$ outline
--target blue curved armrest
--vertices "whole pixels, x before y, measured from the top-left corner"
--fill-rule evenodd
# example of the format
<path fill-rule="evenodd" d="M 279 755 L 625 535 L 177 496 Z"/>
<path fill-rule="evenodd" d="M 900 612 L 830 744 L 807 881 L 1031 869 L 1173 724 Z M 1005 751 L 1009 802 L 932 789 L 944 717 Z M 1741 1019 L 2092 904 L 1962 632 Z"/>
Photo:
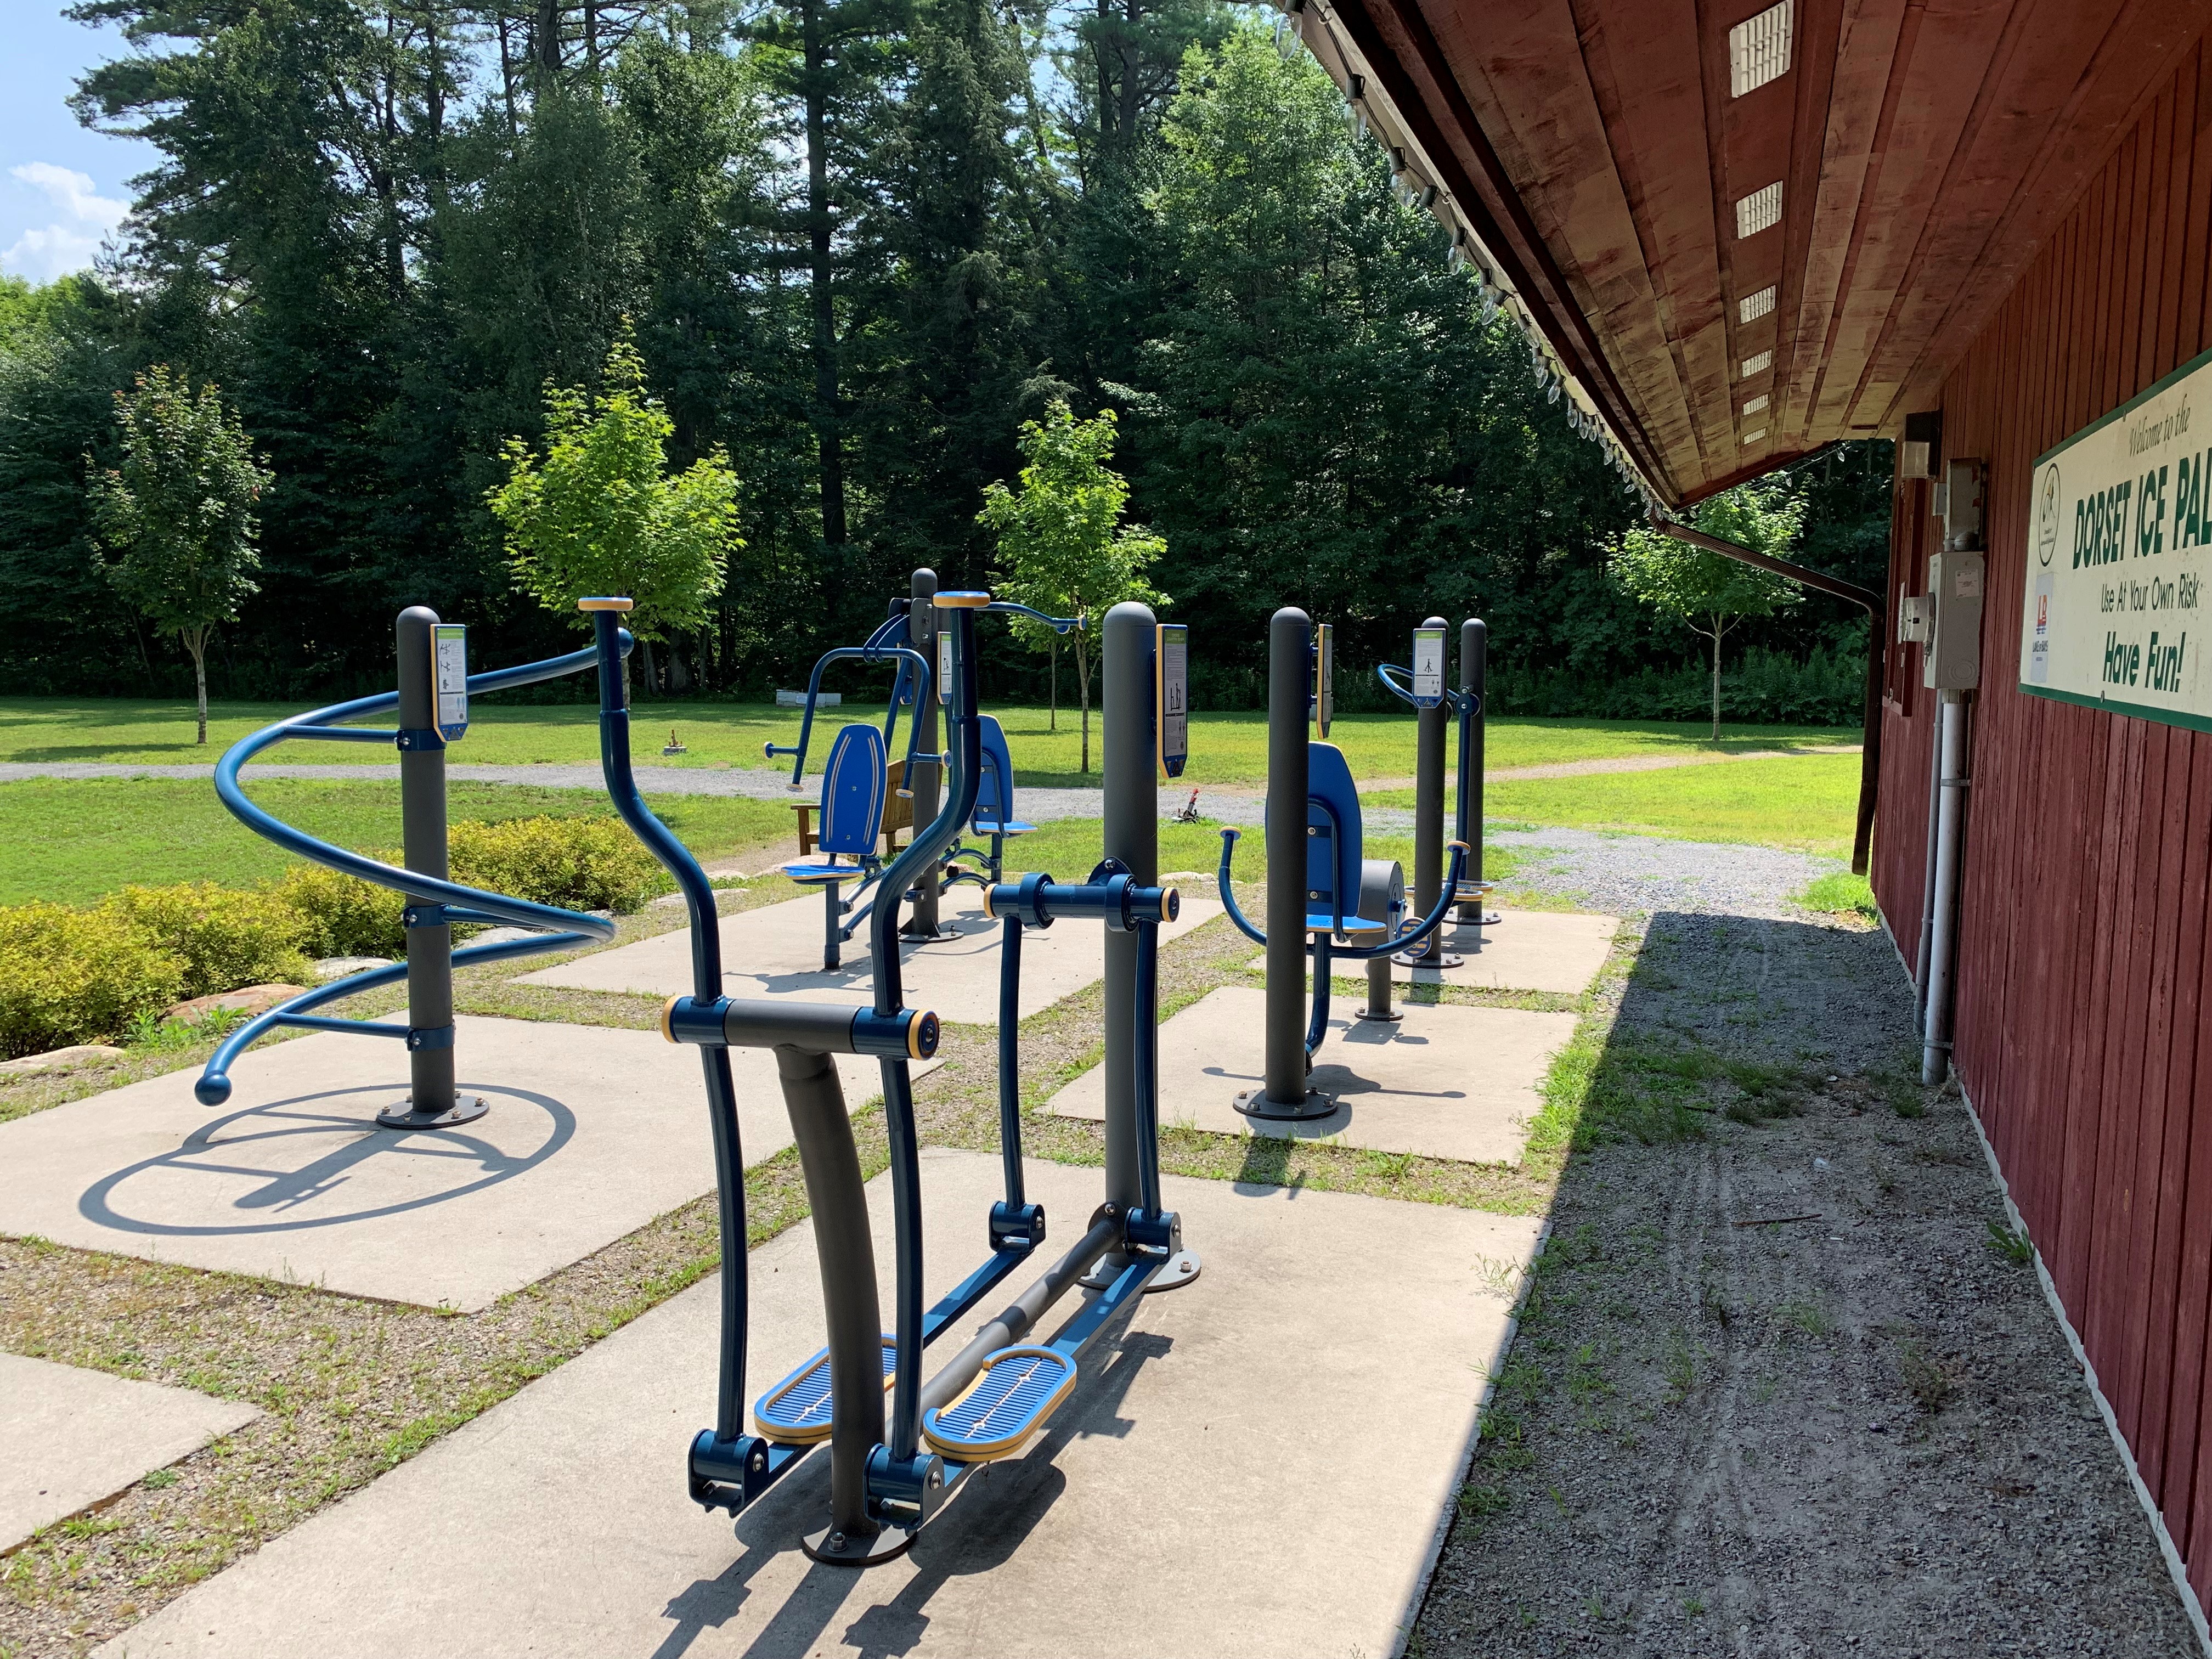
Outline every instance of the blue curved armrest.
<path fill-rule="evenodd" d="M 1411 671 L 1402 665 L 1388 664 L 1378 664 L 1376 669 L 1377 677 L 1385 688 L 1411 706 L 1419 707 L 1408 685 L 1401 685 L 1391 677 L 1395 674 L 1405 675 L 1410 679 Z"/>
<path fill-rule="evenodd" d="M 1009 600 L 995 599 L 982 608 L 987 612 L 1021 615 L 1048 626 L 1056 633 L 1063 635 L 1072 630 L 1081 631 L 1085 625 L 1080 617 L 1063 618 L 1054 617 L 1027 605 Z"/>
<path fill-rule="evenodd" d="M 1455 840 L 1450 843 L 1451 858 L 1436 908 L 1414 927 L 1393 936 L 1376 946 L 1339 948 L 1334 954 L 1349 960 L 1368 960 L 1410 949 L 1425 940 L 1443 925 L 1454 905 L 1458 902 L 1457 890 L 1464 872 L 1470 849 L 1466 842 Z"/>
<path fill-rule="evenodd" d="M 1225 828 L 1220 831 L 1223 845 L 1218 872 L 1218 886 L 1224 909 L 1238 929 L 1255 942 L 1265 947 L 1267 936 L 1251 924 L 1243 913 L 1235 896 L 1231 875 L 1234 845 L 1243 833 L 1235 828 Z"/>

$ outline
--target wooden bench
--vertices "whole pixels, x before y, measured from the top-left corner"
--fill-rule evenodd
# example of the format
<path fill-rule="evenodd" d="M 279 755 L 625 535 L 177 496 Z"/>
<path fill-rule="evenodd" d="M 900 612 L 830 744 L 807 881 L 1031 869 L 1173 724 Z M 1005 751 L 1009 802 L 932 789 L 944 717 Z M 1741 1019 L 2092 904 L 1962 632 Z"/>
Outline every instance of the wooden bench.
<path fill-rule="evenodd" d="M 904 760 L 891 763 L 886 769 L 887 785 L 881 830 L 887 860 L 899 852 L 898 831 L 911 832 L 913 822 L 911 798 L 901 794 L 904 774 Z M 816 849 L 814 816 L 819 808 L 817 801 L 788 803 L 798 817 L 799 856 L 803 859 L 811 856 Z"/>

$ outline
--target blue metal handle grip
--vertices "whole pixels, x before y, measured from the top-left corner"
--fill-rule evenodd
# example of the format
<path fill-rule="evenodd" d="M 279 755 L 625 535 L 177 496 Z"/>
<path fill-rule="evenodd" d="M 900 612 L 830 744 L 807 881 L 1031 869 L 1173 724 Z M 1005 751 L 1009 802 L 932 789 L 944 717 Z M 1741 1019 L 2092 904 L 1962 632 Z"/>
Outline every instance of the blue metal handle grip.
<path fill-rule="evenodd" d="M 1217 885 L 1224 907 L 1235 926 L 1249 938 L 1263 947 L 1267 945 L 1267 935 L 1251 924 L 1243 913 L 1236 897 L 1231 876 L 1231 866 L 1235 845 L 1242 832 L 1233 828 L 1225 828 L 1220 832 L 1223 846 L 1218 871 Z"/>
<path fill-rule="evenodd" d="M 1413 696 L 1409 685 L 1401 685 L 1391 678 L 1394 673 L 1406 675 L 1410 681 L 1411 671 L 1402 665 L 1388 664 L 1378 664 L 1376 669 L 1377 677 L 1385 688 L 1410 705 L 1418 708 L 1421 706 Z"/>
<path fill-rule="evenodd" d="M 988 612 L 1021 615 L 1047 625 L 1059 634 L 1082 630 L 1084 624 L 1080 617 L 1060 618 L 1052 617 L 1027 605 L 1007 600 L 994 600 L 981 609 Z"/>

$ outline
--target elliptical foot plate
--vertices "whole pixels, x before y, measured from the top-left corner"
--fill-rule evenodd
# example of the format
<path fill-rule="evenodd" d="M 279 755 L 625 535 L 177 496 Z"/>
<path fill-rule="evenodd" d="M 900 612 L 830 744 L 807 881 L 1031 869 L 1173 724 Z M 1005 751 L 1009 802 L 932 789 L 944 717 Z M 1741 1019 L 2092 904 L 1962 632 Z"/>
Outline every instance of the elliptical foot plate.
<path fill-rule="evenodd" d="M 932 1452 L 964 1464 L 998 1460 L 1016 1455 L 1073 1391 L 1079 1370 L 1072 1358 L 1053 1348 L 1024 1344 L 997 1351 L 984 1359 L 982 1370 L 959 1397 L 947 1406 L 922 1414 L 922 1439 Z"/>
<path fill-rule="evenodd" d="M 786 1445 L 808 1445 L 829 1439 L 832 1425 L 832 1397 L 829 1349 L 823 1348 L 755 1401 L 755 1422 L 763 1437 Z M 884 1388 L 890 1388 L 896 1369 L 896 1338 L 887 1334 L 881 1336 L 882 1368 Z"/>

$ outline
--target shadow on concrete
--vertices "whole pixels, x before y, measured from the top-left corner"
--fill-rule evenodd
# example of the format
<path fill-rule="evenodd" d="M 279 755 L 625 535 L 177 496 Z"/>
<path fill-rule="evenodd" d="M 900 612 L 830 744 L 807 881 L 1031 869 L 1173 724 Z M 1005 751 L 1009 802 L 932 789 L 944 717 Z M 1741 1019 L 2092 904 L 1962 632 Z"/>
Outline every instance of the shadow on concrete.
<path fill-rule="evenodd" d="M 538 1108 L 549 1121 L 544 1141 L 526 1154 L 512 1154 L 463 1129 L 395 1131 L 376 1126 L 374 1115 L 392 1099 L 393 1086 L 325 1091 L 236 1111 L 192 1133 L 179 1148 L 138 1161 L 96 1182 L 79 1200 L 79 1213 L 97 1225 L 138 1235 L 213 1237 L 304 1231 L 394 1215 L 453 1200 L 526 1173 L 555 1156 L 574 1138 L 576 1124 L 572 1110 L 550 1096 L 509 1087 L 465 1083 L 465 1091 Z M 230 1201 L 233 1209 L 283 1212 L 329 1198 L 379 1162 L 394 1158 L 454 1162 L 481 1172 L 458 1183 L 402 1200 L 285 1219 L 191 1226 L 130 1214 L 118 1194 L 133 1180 L 158 1174 L 198 1175 L 261 1182 Z M 316 1103 L 371 1096 L 358 1115 Z M 285 1168 L 283 1152 L 305 1149 L 313 1154 L 305 1163 Z M 316 1144 L 335 1139 L 339 1144 L 316 1153 Z"/>

